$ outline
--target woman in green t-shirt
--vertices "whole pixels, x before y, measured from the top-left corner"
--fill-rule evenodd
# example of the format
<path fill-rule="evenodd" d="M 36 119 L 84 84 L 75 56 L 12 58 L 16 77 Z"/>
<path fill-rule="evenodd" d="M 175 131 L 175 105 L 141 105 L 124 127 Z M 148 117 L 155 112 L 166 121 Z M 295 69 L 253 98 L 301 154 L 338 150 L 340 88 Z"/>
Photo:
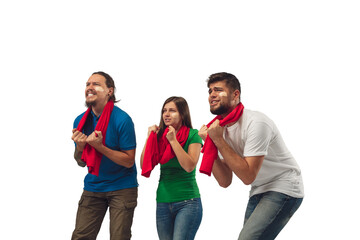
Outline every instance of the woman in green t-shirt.
<path fill-rule="evenodd" d="M 164 153 L 164 145 L 169 144 L 175 156 L 166 162 L 161 164 L 159 184 L 157 191 L 157 207 L 156 211 L 157 229 L 158 235 L 160 240 L 171 240 L 194 239 L 201 222 L 202 216 L 202 205 L 200 195 L 195 176 L 195 169 L 199 158 L 202 145 L 202 140 L 198 134 L 198 130 L 192 128 L 189 108 L 185 99 L 181 97 L 169 97 L 163 105 L 160 122 L 159 126 L 155 125 L 148 128 L 148 143 L 149 137 L 153 132 L 157 134 L 157 143 L 159 144 L 160 154 Z M 146 144 L 141 156 L 141 167 L 143 167 L 144 156 Z M 184 140 L 184 135 L 187 136 Z"/>

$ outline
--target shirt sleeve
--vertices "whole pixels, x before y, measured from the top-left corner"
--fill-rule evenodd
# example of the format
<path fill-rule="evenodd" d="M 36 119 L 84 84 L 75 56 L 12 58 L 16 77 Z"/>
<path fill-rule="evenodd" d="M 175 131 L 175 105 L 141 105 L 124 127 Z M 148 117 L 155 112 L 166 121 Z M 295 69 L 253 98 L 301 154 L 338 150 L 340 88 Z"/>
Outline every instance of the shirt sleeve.
<path fill-rule="evenodd" d="M 244 152 L 244 157 L 257 156 L 263 156 L 267 155 L 268 148 L 271 141 L 273 135 L 273 131 L 271 125 L 270 127 L 267 123 L 261 122 L 255 122 L 257 123 L 252 123 L 249 127 L 246 140 L 245 139 Z"/>
<path fill-rule="evenodd" d="M 135 149 L 136 147 L 136 137 L 135 133 L 134 124 L 131 118 L 129 116 L 124 119 L 122 124 L 120 125 L 119 132 L 119 148 L 122 150 L 128 150 Z"/>
<path fill-rule="evenodd" d="M 203 142 L 201 138 L 198 134 L 198 130 L 196 129 L 191 129 L 191 133 L 188 134 L 191 134 L 189 141 L 189 145 L 193 143 L 201 143 L 199 144 L 203 145 Z"/>

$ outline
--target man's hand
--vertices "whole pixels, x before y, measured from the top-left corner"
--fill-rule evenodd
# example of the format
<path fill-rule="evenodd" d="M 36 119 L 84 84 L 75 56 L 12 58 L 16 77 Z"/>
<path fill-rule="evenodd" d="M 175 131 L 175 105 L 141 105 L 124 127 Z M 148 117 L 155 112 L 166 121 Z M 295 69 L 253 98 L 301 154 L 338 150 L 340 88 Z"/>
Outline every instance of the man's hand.
<path fill-rule="evenodd" d="M 96 149 L 102 146 L 103 145 L 102 140 L 103 142 L 103 137 L 101 131 L 97 131 L 95 130 L 94 132 L 87 137 L 86 142 L 87 143 Z"/>
<path fill-rule="evenodd" d="M 81 153 L 84 149 L 86 144 L 86 141 L 88 137 L 86 135 L 79 131 L 75 128 L 72 130 L 73 134 L 71 139 L 76 143 L 77 150 L 78 149 Z"/>
<path fill-rule="evenodd" d="M 202 139 L 204 142 L 206 138 L 208 133 L 207 131 L 208 129 L 206 125 L 202 125 L 202 126 L 198 132 L 198 134 Z"/>
<path fill-rule="evenodd" d="M 223 138 L 223 133 L 224 129 L 221 125 L 220 127 L 220 122 L 219 120 L 215 120 L 208 129 L 207 132 L 209 135 L 209 136 L 214 142 L 218 140 Z"/>

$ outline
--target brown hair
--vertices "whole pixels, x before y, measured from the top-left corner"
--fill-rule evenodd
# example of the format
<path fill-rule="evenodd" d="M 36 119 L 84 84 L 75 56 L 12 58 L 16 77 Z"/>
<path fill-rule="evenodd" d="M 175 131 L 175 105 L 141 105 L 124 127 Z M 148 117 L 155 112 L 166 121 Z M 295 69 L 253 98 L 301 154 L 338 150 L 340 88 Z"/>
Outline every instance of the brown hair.
<path fill-rule="evenodd" d="M 225 81 L 227 87 L 232 91 L 239 90 L 241 94 L 241 88 L 239 80 L 232 74 L 224 72 L 220 72 L 218 73 L 217 73 L 210 75 L 207 81 L 207 87 L 211 86 L 210 85 L 210 84 L 221 81 Z"/>
<path fill-rule="evenodd" d="M 161 109 L 161 116 L 159 126 L 158 139 L 162 136 L 167 126 L 165 125 L 162 114 L 163 114 L 163 109 L 166 104 L 170 102 L 174 102 L 181 117 L 182 121 L 182 125 L 186 126 L 187 127 L 192 128 L 191 118 L 190 115 L 190 111 L 186 100 L 182 97 L 173 96 L 166 99 Z"/>

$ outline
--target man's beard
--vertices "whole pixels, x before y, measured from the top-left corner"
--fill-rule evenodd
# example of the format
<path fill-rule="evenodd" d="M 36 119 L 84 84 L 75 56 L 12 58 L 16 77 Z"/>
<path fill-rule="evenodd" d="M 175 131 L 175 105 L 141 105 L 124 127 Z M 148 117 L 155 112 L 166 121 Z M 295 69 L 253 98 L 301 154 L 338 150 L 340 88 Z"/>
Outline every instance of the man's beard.
<path fill-rule="evenodd" d="M 210 107 L 210 112 L 215 115 L 220 115 L 224 114 L 228 112 L 229 108 L 227 105 L 225 105 L 219 104 L 221 105 L 217 108 L 215 109 L 211 109 Z"/>
<path fill-rule="evenodd" d="M 86 101 L 85 102 L 85 106 L 89 108 L 91 107 L 95 107 L 96 105 L 96 101 L 88 101 L 90 102 Z"/>

